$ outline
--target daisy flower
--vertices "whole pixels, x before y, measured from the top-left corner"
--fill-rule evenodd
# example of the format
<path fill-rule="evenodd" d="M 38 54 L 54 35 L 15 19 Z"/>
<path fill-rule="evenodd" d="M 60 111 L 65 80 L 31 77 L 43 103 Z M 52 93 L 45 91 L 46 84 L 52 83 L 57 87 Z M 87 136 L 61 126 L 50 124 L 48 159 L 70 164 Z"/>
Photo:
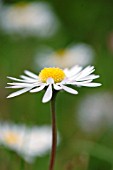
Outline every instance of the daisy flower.
<path fill-rule="evenodd" d="M 113 125 L 113 95 L 109 92 L 104 92 L 106 91 L 102 92 L 87 95 L 83 98 L 78 106 L 78 116 L 77 116 L 79 127 L 84 131 L 88 133 L 96 132 L 98 133 L 100 128 L 100 130 L 104 127 L 109 127 Z"/>
<path fill-rule="evenodd" d="M 47 67 L 51 67 L 53 64 L 56 68 L 57 67 L 65 68 L 66 66 L 71 67 L 75 65 L 78 65 L 85 66 L 89 64 L 92 64 L 93 61 L 95 56 L 95 52 L 93 48 L 89 45 L 84 43 L 79 43 L 77 44 L 69 45 L 65 48 L 63 49 L 59 49 L 55 51 L 55 50 L 49 47 L 42 47 L 38 48 L 38 51 L 35 56 L 34 61 L 34 65 L 37 69 L 37 65 L 41 68 L 45 67 L 45 64 Z"/>
<path fill-rule="evenodd" d="M 52 139 L 51 128 L 50 126 L 40 126 L 42 127 L 36 126 L 30 127 L 30 128 L 24 125 L 19 125 L 12 123 L 6 123 L 2 122 L 1 124 L 0 122 L 0 145 L 4 146 L 14 151 L 18 154 L 26 161 L 30 163 L 32 163 L 35 159 L 37 156 L 41 156 L 45 154 L 50 150 L 52 141 L 50 140 Z M 59 135 L 58 134 L 58 139 L 59 139 Z M 59 144 L 59 140 L 58 141 Z"/>
<path fill-rule="evenodd" d="M 69 85 L 81 87 L 80 86 L 92 87 L 96 87 L 101 85 L 102 84 L 98 83 L 91 82 L 95 79 L 99 77 L 99 75 L 97 75 L 91 74 L 95 71 L 94 66 L 87 66 L 86 68 L 82 68 L 82 67 L 77 65 L 69 69 L 67 68 L 63 70 L 63 69 L 58 68 L 54 67 L 50 68 L 45 68 L 40 71 L 39 75 L 37 75 L 27 70 L 23 73 L 25 73 L 25 75 L 20 75 L 21 79 L 14 78 L 12 77 L 7 77 L 10 79 L 15 81 L 17 82 L 8 83 L 9 87 L 6 88 L 12 88 L 16 89 L 20 88 L 21 90 L 18 91 L 11 94 L 6 98 L 9 98 L 14 97 L 24 93 L 28 91 L 32 93 L 41 91 L 41 90 L 45 89 L 46 91 L 43 97 L 42 102 L 45 103 L 51 100 L 54 90 L 57 91 L 63 90 L 72 94 L 78 94 L 77 90 L 74 89 L 70 87 L 67 86 Z"/>
<path fill-rule="evenodd" d="M 55 34 L 58 29 L 59 25 L 59 22 L 51 7 L 48 3 L 42 2 L 34 2 L 30 3 L 21 2 L 11 5 L 2 5 L 2 9 L 0 13 L 1 19 L 1 26 L 6 32 L 11 34 L 15 33 L 25 36 L 29 35 L 34 36 L 45 37 L 43 38 L 49 37 Z"/>

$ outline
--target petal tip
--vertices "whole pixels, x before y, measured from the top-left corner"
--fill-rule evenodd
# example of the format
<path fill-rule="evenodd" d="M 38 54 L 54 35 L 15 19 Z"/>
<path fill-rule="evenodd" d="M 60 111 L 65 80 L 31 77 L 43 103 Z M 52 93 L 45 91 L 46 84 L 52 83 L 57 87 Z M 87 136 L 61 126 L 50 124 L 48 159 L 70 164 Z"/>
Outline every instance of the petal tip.
<path fill-rule="evenodd" d="M 9 96 L 5 97 L 7 98 L 11 98 L 10 94 Z"/>
<path fill-rule="evenodd" d="M 46 103 L 50 101 L 51 100 L 46 100 L 42 99 L 42 103 Z"/>
<path fill-rule="evenodd" d="M 101 86 L 102 84 L 103 83 L 98 83 L 98 86 Z"/>

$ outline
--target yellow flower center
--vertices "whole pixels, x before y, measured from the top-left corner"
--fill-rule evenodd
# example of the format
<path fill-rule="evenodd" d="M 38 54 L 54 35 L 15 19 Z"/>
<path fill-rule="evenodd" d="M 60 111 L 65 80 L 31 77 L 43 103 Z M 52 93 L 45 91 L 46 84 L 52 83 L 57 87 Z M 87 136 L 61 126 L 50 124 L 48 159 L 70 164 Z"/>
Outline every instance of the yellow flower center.
<path fill-rule="evenodd" d="M 56 53 L 57 57 L 61 58 L 62 56 L 62 58 L 65 57 L 66 50 L 62 49 L 58 50 Z"/>
<path fill-rule="evenodd" d="M 14 144 L 19 142 L 19 138 L 18 134 L 16 134 L 12 132 L 9 132 L 5 134 L 5 141 L 10 144 Z"/>
<path fill-rule="evenodd" d="M 43 82 L 46 82 L 48 78 L 53 78 L 55 83 L 61 82 L 65 77 L 65 74 L 63 70 L 62 69 L 53 67 L 54 68 L 45 68 L 42 70 L 41 71 L 39 75 L 39 79 Z"/>
<path fill-rule="evenodd" d="M 23 2 L 19 2 L 14 5 L 14 6 L 18 8 L 18 9 L 22 9 L 27 7 L 29 3 Z"/>

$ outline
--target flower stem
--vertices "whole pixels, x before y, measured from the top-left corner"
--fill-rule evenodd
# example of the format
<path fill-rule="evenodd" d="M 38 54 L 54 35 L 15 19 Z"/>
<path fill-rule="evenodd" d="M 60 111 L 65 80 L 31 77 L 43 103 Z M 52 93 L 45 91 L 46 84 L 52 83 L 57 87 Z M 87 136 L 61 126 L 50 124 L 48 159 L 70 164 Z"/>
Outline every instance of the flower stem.
<path fill-rule="evenodd" d="M 55 92 L 51 100 L 51 105 L 52 119 L 52 147 L 50 161 L 49 170 L 53 170 L 54 168 L 55 158 L 56 152 L 57 138 L 57 133 L 56 124 L 56 120 L 55 105 L 55 99 L 56 95 Z"/>
<path fill-rule="evenodd" d="M 24 170 L 25 170 L 25 162 L 21 157 L 21 163 L 20 164 L 21 168 L 19 169 Z"/>

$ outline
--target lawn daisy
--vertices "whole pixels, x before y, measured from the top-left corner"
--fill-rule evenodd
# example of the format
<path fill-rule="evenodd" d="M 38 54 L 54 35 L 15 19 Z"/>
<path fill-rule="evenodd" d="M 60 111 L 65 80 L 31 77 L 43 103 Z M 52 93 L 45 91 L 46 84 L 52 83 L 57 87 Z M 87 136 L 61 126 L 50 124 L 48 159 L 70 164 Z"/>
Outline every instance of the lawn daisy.
<path fill-rule="evenodd" d="M 12 85 L 6 88 L 13 88 L 15 89 L 20 88 L 22 89 L 18 91 L 11 94 L 6 98 L 9 98 L 14 97 L 24 93 L 28 91 L 32 93 L 41 91 L 41 90 L 45 89 L 46 91 L 43 97 L 42 102 L 45 103 L 51 100 L 52 98 L 53 93 L 54 89 L 56 91 L 63 90 L 72 94 L 78 94 L 77 90 L 74 89 L 70 87 L 67 86 L 69 85 L 78 86 L 78 87 L 82 86 L 91 87 L 96 87 L 101 85 L 102 84 L 98 83 L 91 82 L 95 79 L 99 77 L 99 75 L 97 75 L 91 74 L 95 71 L 94 66 L 88 66 L 85 68 L 81 68 L 83 67 L 77 65 L 69 69 L 67 68 L 63 70 L 63 69 L 58 68 L 54 67 L 50 68 L 45 68 L 40 71 L 39 75 L 37 75 L 31 72 L 26 70 L 24 73 L 26 74 L 24 75 L 20 75 L 21 79 L 14 78 L 12 77 L 8 77 L 8 78 L 18 82 L 7 83 L 8 85 Z"/>
<path fill-rule="evenodd" d="M 24 125 L 19 125 L 12 123 L 6 123 L 2 122 L 1 124 L 0 122 L 0 145 L 4 146 L 14 151 L 18 154 L 26 161 L 30 163 L 32 163 L 35 159 L 37 156 L 41 156 L 45 154 L 50 150 L 52 141 L 51 142 L 52 137 L 51 132 L 51 127 L 49 126 L 43 126 L 39 127 L 39 126 L 28 127 Z"/>
<path fill-rule="evenodd" d="M 113 126 L 113 95 L 109 92 L 100 92 L 96 93 L 87 95 L 81 100 L 79 105 L 78 106 L 78 115 L 77 117 L 78 121 L 77 121 L 80 128 L 84 131 L 88 133 L 92 133 L 93 132 L 98 133 L 99 131 L 105 127 L 109 127 Z"/>
<path fill-rule="evenodd" d="M 47 67 L 51 67 L 53 64 L 56 67 L 60 67 L 64 68 L 67 67 L 71 67 L 75 65 L 78 65 L 85 66 L 89 64 L 92 64 L 93 61 L 95 56 L 95 52 L 93 48 L 89 45 L 84 43 L 77 43 L 79 44 L 68 45 L 66 48 L 55 50 L 49 47 L 42 47 L 38 48 L 37 52 L 34 59 L 34 65 L 37 69 L 37 65 L 41 68 L 45 67 L 45 64 Z"/>
<path fill-rule="evenodd" d="M 6 32 L 11 34 L 16 33 L 23 36 L 34 36 L 43 37 L 45 38 L 54 35 L 58 29 L 59 25 L 59 22 L 53 11 L 51 7 L 48 3 L 44 2 L 36 2 L 28 3 L 24 2 L 20 2 L 12 5 L 4 5 L 2 6 L 2 10 L 0 11 L 1 21 L 1 26 Z"/>

